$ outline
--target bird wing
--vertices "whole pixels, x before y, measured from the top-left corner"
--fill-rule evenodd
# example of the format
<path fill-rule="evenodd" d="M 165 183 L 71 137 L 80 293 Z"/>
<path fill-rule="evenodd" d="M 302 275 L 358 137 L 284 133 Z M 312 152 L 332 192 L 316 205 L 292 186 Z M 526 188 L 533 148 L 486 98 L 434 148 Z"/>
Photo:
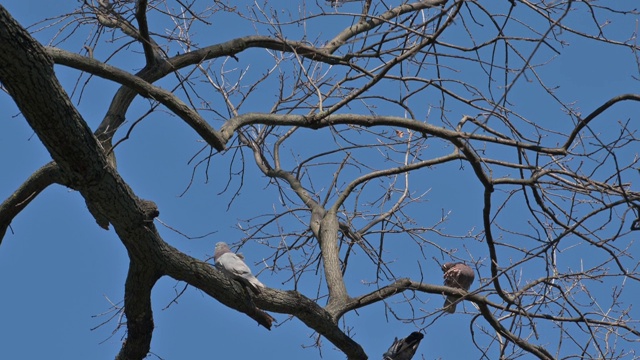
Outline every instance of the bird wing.
<path fill-rule="evenodd" d="M 473 282 L 474 278 L 474 273 L 472 269 L 467 265 L 459 263 L 448 268 L 443 275 L 444 279 L 444 285 L 446 286 L 468 290 Z"/>
<path fill-rule="evenodd" d="M 406 338 L 399 340 L 395 337 L 394 342 L 385 354 L 383 354 L 383 360 L 411 360 L 415 353 L 420 342 L 424 336 L 418 332 L 414 332 Z"/>
<path fill-rule="evenodd" d="M 393 343 L 389 348 L 383 355 L 383 360 L 393 360 L 394 355 L 397 353 L 397 347 L 401 346 L 400 342 L 396 336 Z"/>
<path fill-rule="evenodd" d="M 459 286 L 458 282 L 459 270 L 454 267 L 449 268 L 444 274 L 444 284 L 445 286 L 458 288 Z"/>
<path fill-rule="evenodd" d="M 235 276 L 244 277 L 251 275 L 251 271 L 250 269 L 239 256 L 233 253 L 229 252 L 224 254 L 219 257 L 218 262 L 224 269 L 230 273 Z"/>

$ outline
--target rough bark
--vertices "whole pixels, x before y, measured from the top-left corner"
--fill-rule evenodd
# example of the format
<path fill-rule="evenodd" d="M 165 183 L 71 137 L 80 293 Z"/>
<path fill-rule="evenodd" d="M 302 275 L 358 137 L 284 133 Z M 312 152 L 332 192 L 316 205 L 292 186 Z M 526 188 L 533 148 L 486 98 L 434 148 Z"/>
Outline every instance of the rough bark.
<path fill-rule="evenodd" d="M 127 317 L 128 337 L 118 355 L 117 359 L 143 359 L 148 354 L 153 328 L 150 294 L 155 283 L 162 276 L 167 275 L 199 288 L 222 303 L 246 314 L 268 328 L 273 318 L 254 304 L 273 311 L 293 314 L 333 343 L 352 359 L 367 359 L 366 355 L 361 347 L 341 331 L 329 314 L 311 300 L 296 292 L 286 292 L 268 289 L 255 300 L 239 285 L 230 280 L 213 266 L 181 253 L 164 242 L 159 235 L 152 221 L 159 211 L 152 203 L 137 197 L 108 160 L 104 149 L 74 106 L 55 76 L 52 60 L 45 49 L 36 41 L 0 5 L 0 80 L 54 160 L 44 171 L 53 172 L 44 183 L 28 181 L 24 189 L 35 194 L 56 181 L 76 190 L 82 195 L 92 213 L 101 226 L 112 225 L 127 250 L 131 263 L 125 286 L 125 313 Z M 6 228 L 15 214 L 7 217 Z M 42 179 L 41 174 L 33 174 L 38 179 Z"/>
<path fill-rule="evenodd" d="M 320 244 L 322 255 L 324 271 L 329 291 L 329 302 L 326 308 L 333 314 L 334 310 L 342 307 L 349 297 L 347 291 L 342 274 L 340 263 L 338 244 L 338 233 L 339 225 L 337 216 L 335 212 L 329 210 L 322 219 L 320 226 L 320 236 L 318 240 Z M 334 316 L 334 321 L 337 322 L 338 318 Z"/>
<path fill-rule="evenodd" d="M 163 242 L 149 218 L 153 218 L 158 209 L 150 209 L 149 202 L 138 198 L 107 160 L 104 150 L 72 103 L 55 76 L 53 69 L 53 62 L 43 47 L 32 38 L 8 13 L 4 8 L 0 6 L 0 80 L 51 155 L 60 171 L 61 182 L 81 193 L 99 223 L 106 221 L 111 223 L 128 252 L 131 262 L 131 266 L 125 287 L 125 312 L 127 316 L 128 338 L 118 356 L 119 359 L 143 359 L 149 350 L 153 325 L 150 303 L 150 292 L 157 279 L 164 274 L 160 265 L 166 257 L 175 257 L 178 252 Z M 212 272 L 220 283 L 225 277 L 212 268 Z"/>

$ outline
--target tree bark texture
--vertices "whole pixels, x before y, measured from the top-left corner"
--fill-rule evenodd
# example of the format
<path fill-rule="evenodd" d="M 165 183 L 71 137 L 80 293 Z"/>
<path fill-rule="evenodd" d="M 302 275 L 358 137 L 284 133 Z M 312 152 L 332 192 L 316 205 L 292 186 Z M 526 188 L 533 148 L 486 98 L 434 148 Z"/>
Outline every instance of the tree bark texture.
<path fill-rule="evenodd" d="M 153 287 L 159 278 L 165 275 L 183 281 L 202 290 L 225 305 L 244 313 L 269 329 L 274 318 L 258 307 L 278 312 L 292 314 L 325 337 L 344 352 L 349 359 L 367 359 L 362 347 L 340 330 L 336 321 L 328 312 L 311 300 L 296 292 L 267 289 L 261 295 L 254 299 L 240 286 L 209 264 L 185 255 L 162 240 L 153 223 L 153 217 L 159 213 L 154 203 L 137 197 L 108 160 L 104 149 L 73 104 L 57 79 L 53 68 L 54 62 L 45 48 L 34 39 L 10 15 L 4 7 L 0 6 L 0 80 L 54 160 L 43 170 L 51 174 L 44 183 L 26 181 L 35 188 L 24 190 L 36 193 L 54 183 L 59 183 L 78 191 L 84 198 L 89 210 L 101 227 L 112 226 L 127 250 L 130 261 L 129 273 L 125 286 L 125 312 L 127 319 L 127 338 L 116 359 L 143 359 L 149 352 L 153 327 L 153 320 L 150 296 Z M 9 223 L 11 219 L 0 222 L 5 230 Z"/>

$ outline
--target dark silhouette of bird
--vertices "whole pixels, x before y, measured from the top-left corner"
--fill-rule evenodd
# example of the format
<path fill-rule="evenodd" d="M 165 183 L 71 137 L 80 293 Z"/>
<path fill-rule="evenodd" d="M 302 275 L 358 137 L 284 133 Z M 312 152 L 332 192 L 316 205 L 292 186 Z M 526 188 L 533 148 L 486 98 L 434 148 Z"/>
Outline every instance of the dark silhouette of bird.
<path fill-rule="evenodd" d="M 398 340 L 397 336 L 389 349 L 383 355 L 383 360 L 411 360 L 413 357 L 424 335 L 418 332 L 412 332 L 409 336 L 403 339 Z"/>
<path fill-rule="evenodd" d="M 214 255 L 214 259 L 216 266 L 228 274 L 233 278 L 250 287 L 254 293 L 260 293 L 261 288 L 265 288 L 265 285 L 258 280 L 252 273 L 249 267 L 244 263 L 244 256 L 232 252 L 227 244 L 223 242 L 218 242 L 215 247 Z"/>
<path fill-rule="evenodd" d="M 443 277 L 445 286 L 461 289 L 468 291 L 474 280 L 475 275 L 473 269 L 467 265 L 461 262 L 453 263 L 449 262 L 442 265 L 442 270 L 444 273 Z M 457 302 L 461 297 L 457 295 L 448 295 L 443 306 L 446 312 L 451 313 L 455 313 Z"/>

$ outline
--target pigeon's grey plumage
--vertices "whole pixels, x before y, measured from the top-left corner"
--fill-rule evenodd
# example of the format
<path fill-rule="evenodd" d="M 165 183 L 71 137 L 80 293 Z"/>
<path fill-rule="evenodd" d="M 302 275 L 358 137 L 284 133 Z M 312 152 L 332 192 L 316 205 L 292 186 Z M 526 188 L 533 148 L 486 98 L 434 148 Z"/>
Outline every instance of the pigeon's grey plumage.
<path fill-rule="evenodd" d="M 233 253 L 225 242 L 218 242 L 215 247 L 214 258 L 217 267 L 229 274 L 235 279 L 249 286 L 255 293 L 259 293 L 261 288 L 266 286 L 258 280 L 252 273 L 249 267 L 245 264 L 243 255 Z"/>
<path fill-rule="evenodd" d="M 409 336 L 403 339 L 398 340 L 398 337 L 395 338 L 394 342 L 388 350 L 388 351 L 383 354 L 383 360 L 411 360 L 413 357 L 424 335 L 418 332 L 412 332 Z"/>
<path fill-rule="evenodd" d="M 468 291 L 474 280 L 475 275 L 473 269 L 467 265 L 461 262 L 455 263 L 446 263 L 442 265 L 442 270 L 444 273 L 444 285 L 450 287 L 461 289 Z M 448 313 L 454 313 L 456 308 L 456 303 L 460 296 L 452 295 L 448 295 L 443 306 Z"/>

